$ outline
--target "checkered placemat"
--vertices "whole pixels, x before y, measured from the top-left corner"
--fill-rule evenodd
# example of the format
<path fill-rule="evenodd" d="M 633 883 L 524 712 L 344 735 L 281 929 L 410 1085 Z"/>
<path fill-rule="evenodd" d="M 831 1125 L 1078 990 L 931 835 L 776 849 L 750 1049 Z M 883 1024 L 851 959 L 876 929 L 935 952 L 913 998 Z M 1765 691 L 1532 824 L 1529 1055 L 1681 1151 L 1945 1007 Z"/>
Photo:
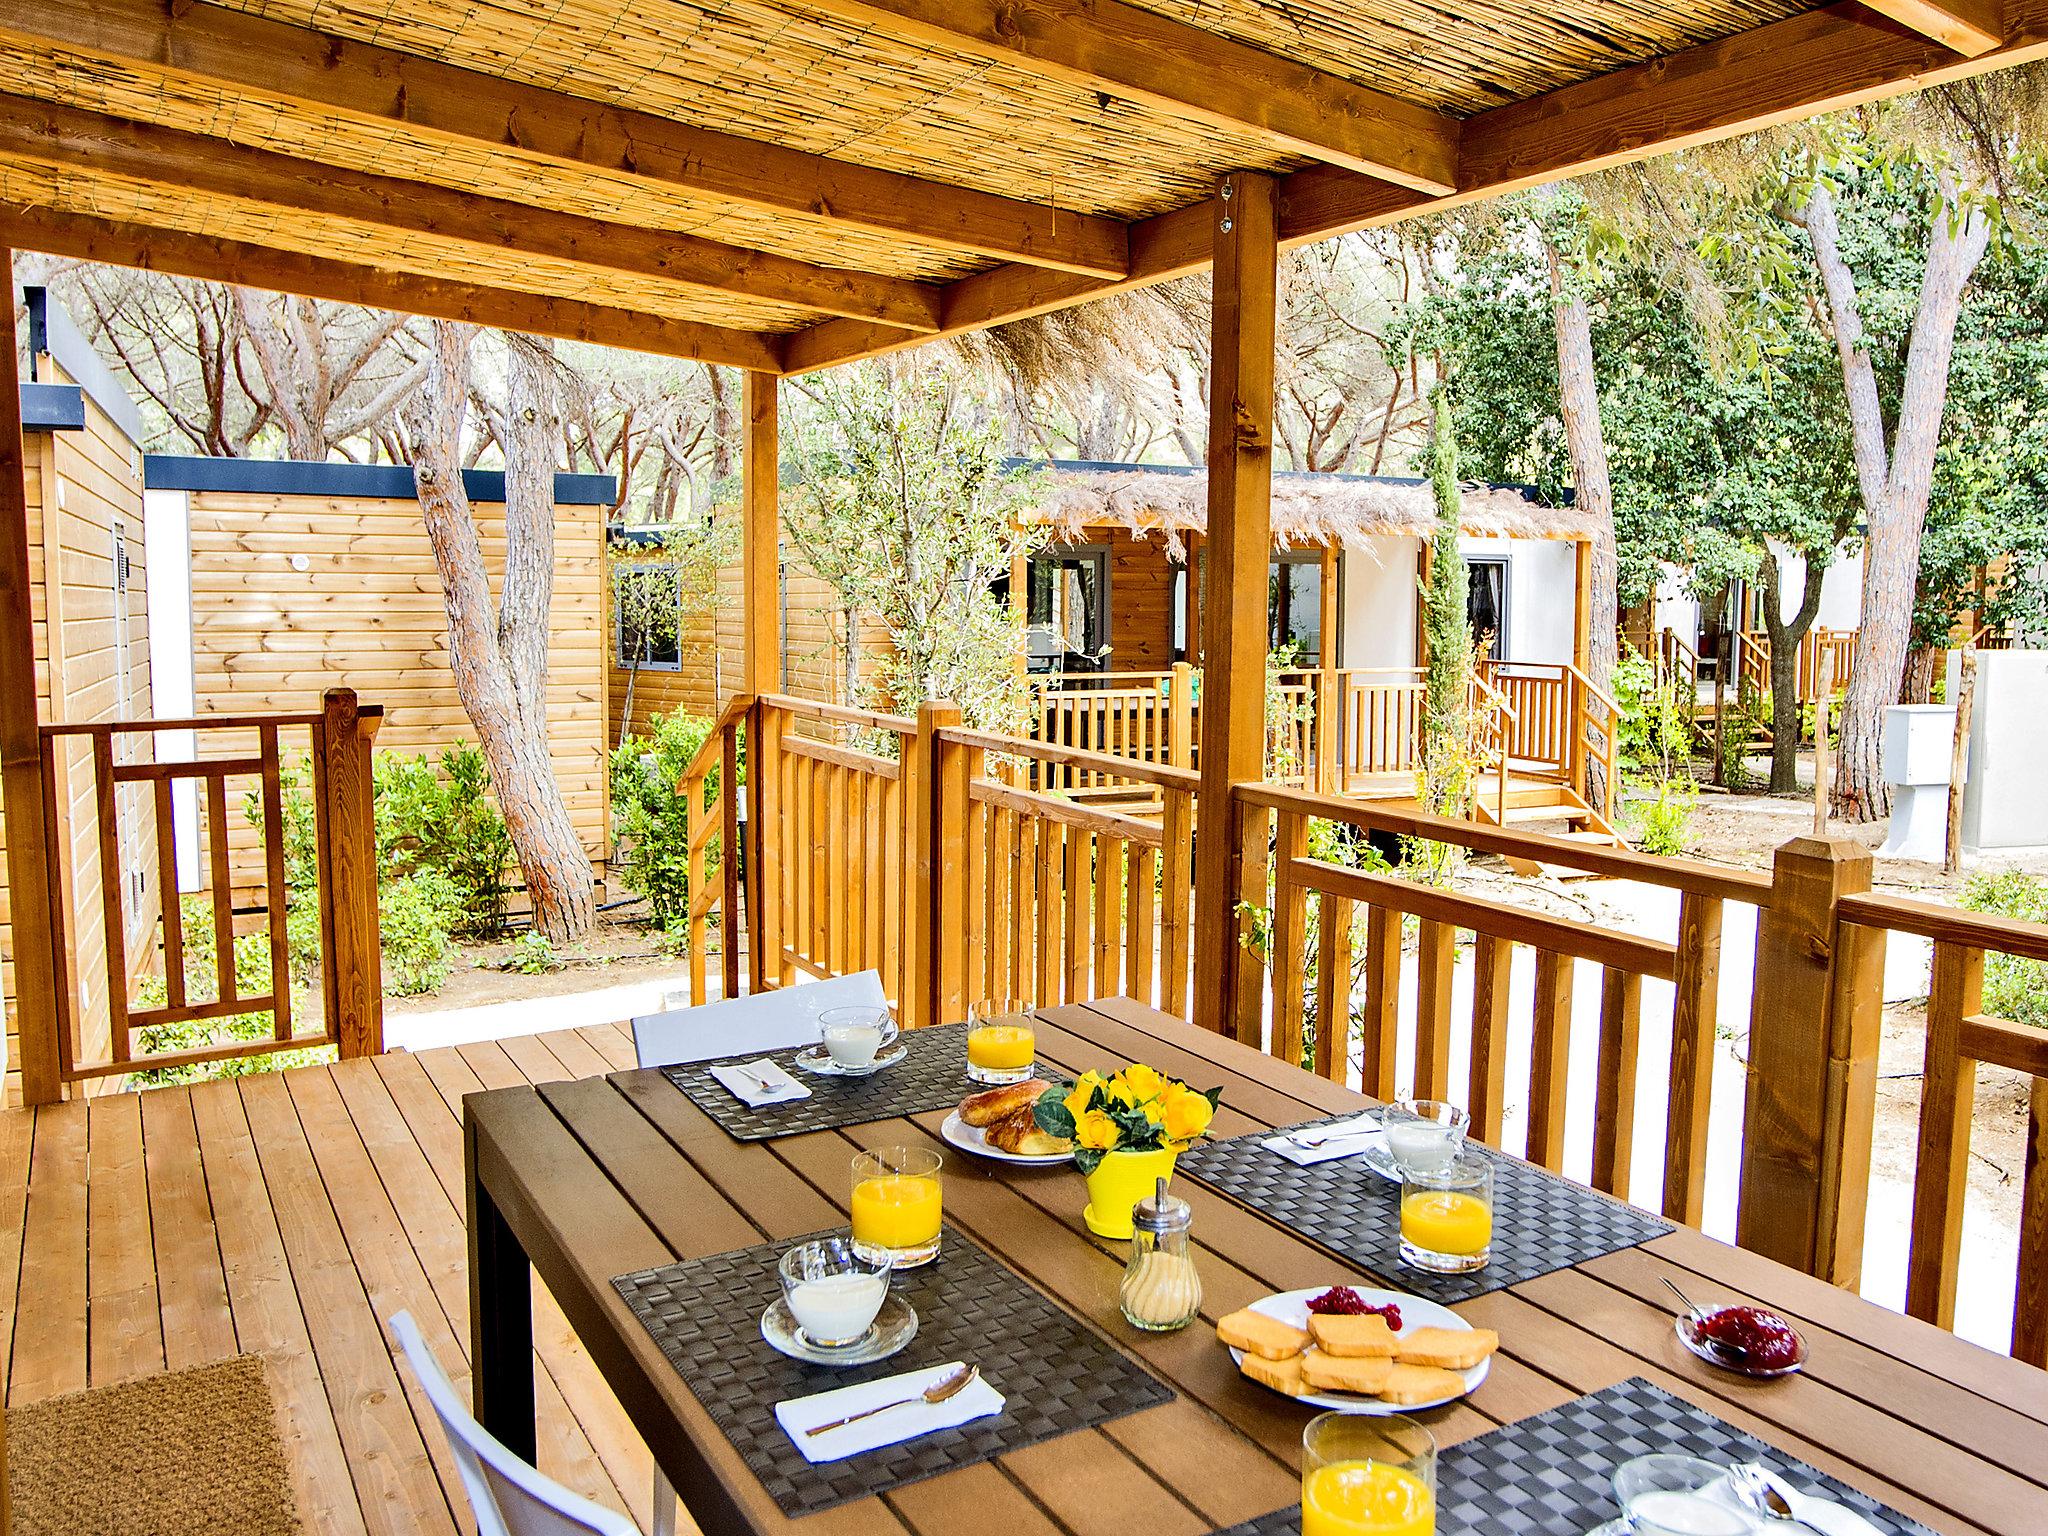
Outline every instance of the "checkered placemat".
<path fill-rule="evenodd" d="M 952 1107 L 978 1086 L 966 1080 L 966 1024 L 960 1023 L 902 1032 L 905 1058 L 869 1076 L 854 1078 L 813 1074 L 793 1065 L 802 1048 L 748 1053 L 715 1061 L 678 1064 L 661 1068 L 663 1074 L 738 1141 L 753 1141 L 872 1122 Z M 710 1075 L 709 1069 L 728 1061 L 758 1061 L 765 1057 L 775 1060 L 812 1091 L 808 1099 L 750 1108 Z"/>
<path fill-rule="evenodd" d="M 780 1291 L 776 1268 L 781 1254 L 804 1238 L 721 1254 L 618 1277 L 613 1284 L 785 1514 L 808 1514 L 978 1462 L 1172 1400 L 1175 1391 L 963 1234 L 948 1226 L 938 1262 L 894 1276 L 893 1286 L 918 1312 L 919 1330 L 908 1346 L 888 1360 L 842 1369 L 810 1365 L 779 1354 L 760 1337 L 759 1316 Z M 1002 1413 L 851 1458 L 812 1466 L 793 1446 L 773 1416 L 777 1402 L 957 1360 L 972 1362 L 1007 1401 Z"/>
<path fill-rule="evenodd" d="M 1638 1377 L 1496 1430 L 1440 1453 L 1437 1536 L 1582 1536 L 1621 1514 L 1610 1492 L 1614 1469 L 1635 1456 L 1659 1452 L 1683 1453 L 1718 1463 L 1761 1462 L 1798 1491 L 1837 1502 L 1858 1513 L 1886 1536 L 1934 1536 L 1926 1527 Z M 1301 1512 L 1296 1505 L 1235 1527 L 1219 1536 L 1299 1536 Z"/>
<path fill-rule="evenodd" d="M 1261 1132 L 1191 1148 L 1179 1158 L 1176 1171 L 1213 1187 L 1398 1288 L 1445 1304 L 1465 1300 L 1661 1236 L 1673 1229 L 1665 1220 L 1517 1159 L 1477 1148 L 1493 1159 L 1495 1213 L 1492 1252 L 1485 1268 L 1466 1275 L 1434 1275 L 1399 1264 L 1399 1185 L 1374 1172 L 1355 1156 L 1302 1167 L 1261 1146 L 1274 1132 Z"/>

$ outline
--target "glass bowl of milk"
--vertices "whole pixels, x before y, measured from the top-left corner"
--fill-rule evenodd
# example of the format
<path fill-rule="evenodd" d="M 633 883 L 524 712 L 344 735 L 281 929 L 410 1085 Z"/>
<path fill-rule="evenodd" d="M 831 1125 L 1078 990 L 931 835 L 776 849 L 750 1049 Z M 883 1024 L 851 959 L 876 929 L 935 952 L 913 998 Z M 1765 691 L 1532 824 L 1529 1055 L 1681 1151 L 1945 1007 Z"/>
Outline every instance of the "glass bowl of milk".
<path fill-rule="evenodd" d="M 876 1318 L 888 1296 L 890 1267 L 886 1253 L 873 1258 L 863 1256 L 847 1236 L 835 1236 L 802 1243 L 783 1254 L 778 1267 L 784 1299 L 803 1343 L 824 1350 L 855 1350 L 870 1342 Z"/>
<path fill-rule="evenodd" d="M 1400 1099 L 1387 1106 L 1381 1115 L 1388 1153 L 1395 1165 L 1404 1173 L 1437 1174 L 1449 1168 L 1464 1148 L 1469 1121 L 1467 1111 L 1447 1101 L 1423 1099 Z"/>
<path fill-rule="evenodd" d="M 1680 1454 L 1660 1453 L 1636 1457 L 1622 1464 L 1613 1474 L 1613 1491 L 1634 1536 L 1751 1536 L 1760 1528 L 1756 1517 L 1742 1505 L 1729 1483 L 1728 1469 L 1705 1460 Z"/>

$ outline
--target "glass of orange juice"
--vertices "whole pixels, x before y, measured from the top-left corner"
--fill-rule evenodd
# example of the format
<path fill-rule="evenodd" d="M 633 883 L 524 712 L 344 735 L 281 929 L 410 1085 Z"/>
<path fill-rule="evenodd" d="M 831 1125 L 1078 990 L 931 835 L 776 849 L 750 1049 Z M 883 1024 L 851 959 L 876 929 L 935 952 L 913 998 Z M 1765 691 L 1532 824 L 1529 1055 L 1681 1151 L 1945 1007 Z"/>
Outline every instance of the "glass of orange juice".
<path fill-rule="evenodd" d="M 852 1160 L 851 1226 L 854 1249 L 864 1257 L 885 1257 L 893 1269 L 906 1269 L 929 1263 L 939 1255 L 941 1240 L 941 1156 L 923 1148 L 892 1146 L 860 1152 Z"/>
<path fill-rule="evenodd" d="M 1411 1267 L 1439 1273 L 1464 1273 L 1482 1268 L 1489 1260 L 1493 1225 L 1493 1166 L 1489 1157 L 1466 1150 L 1438 1170 L 1404 1169 L 1401 1202 L 1400 1259 Z"/>
<path fill-rule="evenodd" d="M 1032 1076 L 1035 1066 L 1035 1009 L 1029 1002 L 998 998 L 976 1002 L 968 1014 L 966 1076 L 972 1081 L 990 1086 L 1023 1082 Z"/>
<path fill-rule="evenodd" d="M 1310 1421 L 1303 1433 L 1302 1536 L 1436 1536 L 1436 1444 L 1429 1430 L 1404 1414 L 1371 1417 L 1328 1412 Z"/>

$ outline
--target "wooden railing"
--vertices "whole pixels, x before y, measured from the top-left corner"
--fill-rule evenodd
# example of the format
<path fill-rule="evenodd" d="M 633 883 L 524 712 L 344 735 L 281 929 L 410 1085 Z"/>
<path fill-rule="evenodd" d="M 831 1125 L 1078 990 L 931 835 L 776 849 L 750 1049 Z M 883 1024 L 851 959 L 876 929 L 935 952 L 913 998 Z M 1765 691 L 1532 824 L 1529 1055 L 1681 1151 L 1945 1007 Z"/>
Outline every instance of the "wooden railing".
<path fill-rule="evenodd" d="M 1668 629 L 1660 632 L 1657 658 L 1660 680 L 1673 684 L 1689 720 L 1698 703 L 1702 659 L 1697 651 L 1676 632 Z"/>
<path fill-rule="evenodd" d="M 371 812 L 370 748 L 383 712 L 346 690 L 333 690 L 318 713 L 197 717 L 40 726 L 41 764 L 46 804 L 56 809 L 76 801 L 58 788 L 73 777 L 72 743 L 83 743 L 92 836 L 68 835 L 63 814 L 54 810 L 43 832 L 50 867 L 61 874 L 62 898 L 53 905 L 58 1008 L 47 1038 L 23 1046 L 52 1052 L 59 1084 L 333 1044 L 348 1057 L 382 1050 L 376 847 Z M 309 1024 L 295 1009 L 288 937 L 287 853 L 282 783 L 284 733 L 305 730 L 312 779 L 317 889 L 301 898 L 317 901 L 321 1006 Z M 261 991 L 243 992 L 238 976 L 229 832 L 242 812 L 243 788 L 254 790 L 264 874 L 262 916 L 267 935 L 267 977 Z M 197 881 L 208 907 L 214 964 L 210 986 L 187 982 L 187 931 L 180 896 L 178 786 L 195 785 L 191 828 L 205 828 Z M 162 1051 L 138 1050 L 137 1033 L 159 1026 L 205 1022 L 270 1013 L 270 1035 Z M 189 734 L 196 748 L 188 758 L 168 759 L 158 749 L 169 733 Z M 106 1010 L 82 1008 L 88 970 L 97 971 Z M 145 975 L 161 978 L 162 1003 L 138 1002 L 135 986 Z M 99 892 L 85 909 L 75 899 L 88 874 Z M 99 956 L 86 953 L 97 923 Z"/>
<path fill-rule="evenodd" d="M 1811 629 L 1799 640 L 1794 669 L 1794 688 L 1800 705 L 1816 703 L 1823 678 L 1830 678 L 1836 694 L 1847 688 L 1858 640 L 1858 630 Z M 1772 692 L 1771 660 L 1772 646 L 1768 631 L 1746 629 L 1733 636 L 1737 681 L 1761 695 Z"/>
<path fill-rule="evenodd" d="M 709 917 L 715 910 L 721 915 L 721 958 L 723 997 L 739 994 L 741 951 L 738 886 L 739 737 L 735 729 L 753 703 L 751 695 L 730 700 L 678 779 L 674 790 L 685 806 L 687 893 L 687 957 L 693 998 L 700 1003 L 707 997 L 708 963 L 707 945 Z M 718 856 L 718 879 L 706 878 L 712 853 Z"/>
<path fill-rule="evenodd" d="M 1596 803 L 1594 765 L 1599 765 L 1598 784 L 1611 786 L 1615 781 L 1620 709 L 1616 701 L 1571 663 L 1488 662 L 1482 665 L 1480 674 L 1506 698 L 1511 716 L 1505 748 L 1509 770 L 1559 779 L 1591 804 Z"/>
<path fill-rule="evenodd" d="M 1498 1145 L 1508 1098 L 1509 969 L 1517 945 L 1534 951 L 1531 1076 L 1512 1096 L 1527 1106 L 1525 1155 L 1552 1169 L 1563 1167 L 1575 961 L 1602 966 L 1600 1028 L 1590 1178 L 1597 1187 L 1626 1196 L 1634 1145 L 1643 980 L 1650 977 L 1673 986 L 1671 1068 L 1661 1189 L 1665 1213 L 1697 1225 L 1703 1209 L 1724 905 L 1768 902 L 1772 883 L 1762 876 L 1260 785 L 1235 792 L 1246 813 L 1274 820 L 1268 951 L 1272 993 L 1269 1027 L 1259 1041 L 1271 1053 L 1385 1100 L 1399 1093 L 1467 1099 L 1476 1136 Z M 1679 892 L 1679 917 L 1672 939 L 1652 938 L 1309 857 L 1310 824 L 1317 820 L 1637 880 Z M 1452 981 L 1461 932 L 1473 935 L 1472 1005 L 1466 1021 L 1452 1017 Z M 1403 927 L 1408 918 L 1419 923 L 1413 1015 L 1402 1018 Z M 1471 1067 L 1462 1091 L 1449 1080 L 1453 1036 L 1463 1025 Z M 1396 1079 L 1396 1051 L 1404 1026 L 1414 1043 L 1414 1070 L 1406 1083 Z M 1357 933 L 1364 932 L 1363 983 L 1352 987 Z M 1317 943 L 1307 943 L 1312 901 Z"/>
<path fill-rule="evenodd" d="M 2028 1081 L 2028 1107 L 2011 1354 L 2048 1368 L 2048 1032 L 1981 1011 L 1986 953 L 2048 963 L 2048 924 L 2028 923 L 1897 898 L 1859 894 L 1844 897 L 1837 906 L 1838 948 L 1862 957 L 1843 971 L 1849 984 L 1863 986 L 1862 1031 L 1842 1031 L 1837 1042 L 1848 1101 L 1843 1125 L 1854 1140 L 1841 1151 L 1837 1216 L 1861 1240 L 1870 1164 L 1870 1127 L 1876 1075 L 1876 1012 L 1881 1005 L 1883 935 L 1892 932 L 1919 935 L 1932 943 L 1906 1292 L 1908 1314 L 1954 1328 L 1978 1066 L 1991 1065 L 2019 1074 Z"/>
<path fill-rule="evenodd" d="M 1181 663 L 1166 672 L 1088 674 L 1044 680 L 1033 689 L 1031 738 L 1040 744 L 1149 764 L 1195 767 L 1199 672 Z M 1030 787 L 1049 792 L 1088 790 L 1116 783 L 1117 777 L 1077 768 L 1055 757 L 1031 760 Z"/>

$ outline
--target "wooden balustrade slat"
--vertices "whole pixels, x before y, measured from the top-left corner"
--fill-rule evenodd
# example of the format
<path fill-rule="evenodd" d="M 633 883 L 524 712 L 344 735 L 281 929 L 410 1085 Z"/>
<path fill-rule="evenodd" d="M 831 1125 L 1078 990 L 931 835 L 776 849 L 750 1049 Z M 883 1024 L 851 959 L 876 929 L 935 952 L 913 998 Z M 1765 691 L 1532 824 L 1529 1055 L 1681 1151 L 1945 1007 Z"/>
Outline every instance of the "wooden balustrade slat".
<path fill-rule="evenodd" d="M 169 1006 L 182 1007 L 186 1001 L 186 981 L 184 971 L 184 929 L 177 871 L 177 842 L 171 781 L 162 778 L 153 785 L 152 803 L 162 926 L 166 999 Z"/>
<path fill-rule="evenodd" d="M 1091 868 L 1094 837 L 1080 828 L 1069 828 L 1066 835 L 1064 872 L 1065 917 L 1064 921 L 1063 988 L 1059 995 L 1059 1001 L 1080 1001 L 1091 995 L 1088 982 L 1090 931 L 1089 875 Z"/>
<path fill-rule="evenodd" d="M 1396 1096 L 1395 1070 L 1399 1017 L 1398 1011 L 1403 922 L 1399 910 L 1369 904 L 1367 919 L 1367 950 L 1364 983 L 1365 996 L 1361 1022 L 1361 1091 L 1373 1098 L 1389 1100 Z"/>
<path fill-rule="evenodd" d="M 1449 1095 L 1452 986 L 1457 950 L 1457 928 L 1438 919 L 1423 919 L 1418 930 L 1417 1031 L 1414 1097 L 1438 1100 Z"/>
<path fill-rule="evenodd" d="M 1906 1309 L 1910 1315 L 1953 1328 L 1974 1091 L 1976 1063 L 1960 1053 L 1961 1021 L 1981 1009 L 1983 954 L 1979 949 L 1937 938 L 1931 965 L 1919 1130 L 1908 1261 Z"/>
<path fill-rule="evenodd" d="M 128 1015 L 129 1028 L 136 1030 L 167 1024 L 200 1022 L 271 1010 L 275 1000 L 271 993 L 257 996 L 244 996 L 224 1000 L 216 999 L 148 1009 L 133 1008 Z M 262 1043 L 265 1049 L 276 1049 L 278 1041 L 274 1038 Z M 153 1065 L 158 1059 L 158 1053 L 152 1053 L 145 1059 Z"/>
<path fill-rule="evenodd" d="M 2011 1348 L 2014 1357 L 2048 1370 L 2048 1079 L 2036 1074 L 2029 1085 L 2025 1162 L 2019 1235 L 2017 1280 Z"/>
<path fill-rule="evenodd" d="M 1603 972 L 1600 1029 L 1596 1081 L 1592 1182 L 1596 1188 L 1627 1199 L 1633 1154 L 1640 1041 L 1641 976 L 1607 967 Z"/>
<path fill-rule="evenodd" d="M 42 801 L 46 811 L 43 832 L 45 867 L 49 871 L 47 915 L 50 925 L 51 992 L 57 1015 L 51 1022 L 56 1037 L 57 1091 L 72 1077 L 80 1044 L 70 982 L 69 928 L 72 896 L 69 862 L 63 850 L 63 821 L 56 809 L 66 803 L 58 795 L 56 758 L 59 750 L 54 740 L 45 734 L 39 742 Z M 39 1070 L 26 1060 L 22 1065 L 24 1089 Z"/>
<path fill-rule="evenodd" d="M 742 859 L 737 817 L 741 791 L 738 763 L 738 726 L 746 711 L 742 700 L 735 699 L 720 717 L 719 737 L 720 747 L 719 807 L 721 828 L 721 977 L 724 997 L 731 998 L 740 993 L 741 904 L 740 881 Z M 756 881 L 762 877 L 757 864 L 750 872 Z"/>
<path fill-rule="evenodd" d="M 1707 1146 L 1718 1007 L 1724 903 L 1714 896 L 1688 891 L 1680 897 L 1666 1137 L 1663 1213 L 1689 1225 L 1700 1225 L 1704 1209 Z"/>
<path fill-rule="evenodd" d="M 852 772 L 842 761 L 828 767 L 828 837 L 826 878 L 828 883 L 827 931 L 824 958 L 829 974 L 842 974 L 849 970 L 849 917 L 848 904 L 851 867 L 857 855 L 850 842 L 848 782 Z"/>
<path fill-rule="evenodd" d="M 1526 1150 L 1527 1159 L 1553 1171 L 1562 1170 L 1575 962 L 1568 956 L 1551 950 L 1537 950 L 1533 1010 L 1532 1062 Z"/>
<path fill-rule="evenodd" d="M 1354 904 L 1345 897 L 1318 894 L 1317 1009 L 1313 1069 L 1319 1076 L 1342 1085 L 1348 1081 L 1352 950 L 1351 926 Z"/>
<path fill-rule="evenodd" d="M 1484 933 L 1475 936 L 1468 1102 L 1472 1134 L 1483 1141 L 1498 1144 L 1504 1114 L 1511 971 L 1514 946 L 1510 941 Z"/>
<path fill-rule="evenodd" d="M 1157 849 L 1134 843 L 1130 845 L 1127 888 L 1126 948 L 1124 995 L 1148 1005 L 1156 1004 L 1155 952 Z"/>
<path fill-rule="evenodd" d="M 1965 1058 L 2037 1078 L 2048 1077 L 2048 1034 L 2038 1028 L 2022 1025 L 1993 1015 L 1971 1014 L 1960 1020 L 1958 1027 L 1958 1049 Z"/>
<path fill-rule="evenodd" d="M 1178 1017 L 1189 1018 L 1188 996 L 1193 796 L 1188 792 L 1170 789 L 1165 794 L 1162 809 L 1162 900 L 1161 941 L 1164 989 L 1163 1009 Z"/>
<path fill-rule="evenodd" d="M 266 758 L 259 751 L 258 755 L 197 760 L 123 763 L 114 765 L 110 774 L 114 783 L 149 783 L 187 779 L 202 779 L 213 774 L 241 777 L 258 776 L 265 770 Z M 258 727 L 259 733 L 275 738 L 275 727 L 266 724 Z"/>
<path fill-rule="evenodd" d="M 264 1038 L 251 1041 L 237 1041 L 204 1047 L 149 1053 L 140 1063 L 149 1070 L 169 1070 L 202 1064 L 253 1058 L 274 1053 L 280 1048 L 276 1039 Z M 139 1069 L 135 1060 L 107 1060 L 77 1064 L 70 1073 L 72 1080 L 83 1081 L 125 1075 Z M 293 1048 L 332 1042 L 325 1035 L 291 1043 Z M 266 1004 L 268 1000 L 251 999 L 233 1011 L 243 1011 L 260 1002 Z"/>
<path fill-rule="evenodd" d="M 1308 890 L 1295 876 L 1296 861 L 1305 858 L 1308 846 L 1308 819 L 1293 813 L 1283 813 L 1276 818 L 1275 867 L 1269 959 L 1273 993 L 1273 1029 L 1270 1052 L 1280 1060 L 1295 1064 L 1301 1063 L 1304 1031 L 1305 969 L 1302 965 Z"/>
<path fill-rule="evenodd" d="M 119 846 L 119 826 L 111 732 L 92 736 L 93 768 L 103 925 L 103 944 L 108 998 L 110 1041 L 115 1061 L 127 1061 L 130 1051 L 125 909 L 121 892 L 129 879 Z M 232 964 L 231 944 L 226 951 Z"/>
<path fill-rule="evenodd" d="M 1005 812 L 1009 820 L 1008 860 L 1009 864 L 1008 899 L 1010 940 L 1008 950 L 1007 991 L 1014 997 L 1036 1001 L 1035 974 L 1032 961 L 1036 906 L 1035 822 L 1012 811 Z"/>
<path fill-rule="evenodd" d="M 709 823 L 703 807 L 703 780 L 686 777 L 680 786 L 683 799 L 686 840 L 686 876 L 688 895 L 686 938 L 688 949 L 688 974 L 692 1003 L 700 1007 L 708 1001 L 708 978 L 705 951 L 705 914 L 711 904 L 705 878 Z"/>
<path fill-rule="evenodd" d="M 1070 830 L 1058 823 L 1041 819 L 1036 821 L 1038 869 L 1036 879 L 1037 932 L 1036 943 L 1038 1004 L 1042 1007 L 1059 1003 L 1062 993 L 1062 915 L 1065 907 L 1060 897 L 1060 877 L 1065 857 L 1064 841 Z"/>
<path fill-rule="evenodd" d="M 963 798 L 962 811 L 966 824 L 965 863 L 967 921 L 963 929 L 963 987 L 976 1001 L 988 997 L 985 966 L 989 935 L 984 902 L 987 890 L 988 807 Z"/>
<path fill-rule="evenodd" d="M 289 943 L 287 929 L 287 893 L 278 731 L 274 723 L 259 727 L 262 769 L 261 792 L 262 831 L 265 857 L 269 952 L 274 1039 L 288 1042 L 293 1034 Z"/>
<path fill-rule="evenodd" d="M 1123 935 L 1124 883 L 1127 845 L 1124 839 L 1097 836 L 1093 901 L 1095 924 L 1094 968 L 1091 996 L 1107 996 L 1121 992 L 1120 966 Z"/>
<path fill-rule="evenodd" d="M 210 853 L 210 897 L 214 919 L 217 996 L 221 1001 L 232 1001 L 238 996 L 238 983 L 235 972 L 231 873 L 225 776 L 208 774 L 205 781 L 207 794 L 207 817 Z"/>

